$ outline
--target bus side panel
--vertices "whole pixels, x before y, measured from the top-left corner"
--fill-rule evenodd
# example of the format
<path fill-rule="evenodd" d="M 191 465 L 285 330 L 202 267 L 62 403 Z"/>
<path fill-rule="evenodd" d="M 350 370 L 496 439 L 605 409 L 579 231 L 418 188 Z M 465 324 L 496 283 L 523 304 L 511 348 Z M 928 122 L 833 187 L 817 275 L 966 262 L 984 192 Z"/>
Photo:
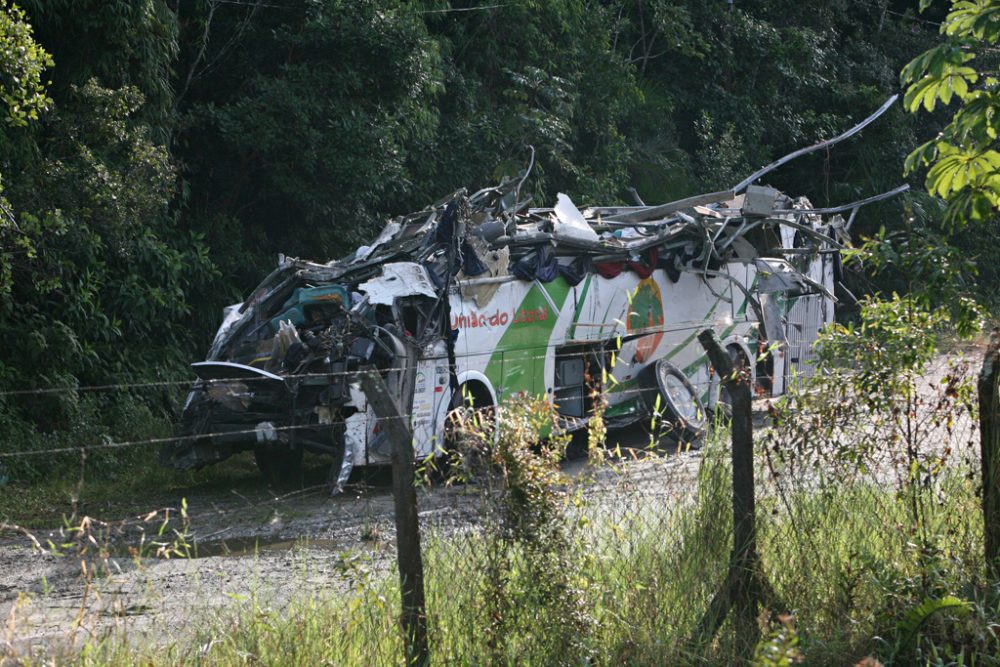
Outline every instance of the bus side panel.
<path fill-rule="evenodd" d="M 550 347 L 565 338 L 565 323 L 557 328 L 557 322 L 563 322 L 573 314 L 570 286 L 560 277 L 549 283 L 515 281 L 502 284 L 485 308 L 480 308 L 470 299 L 464 299 L 457 295 L 452 296 L 452 325 L 457 331 L 455 349 L 456 361 L 461 368 L 482 372 L 493 386 L 499 402 L 516 393 L 540 394 L 546 391 L 546 369 L 552 366 L 548 361 Z"/>
<path fill-rule="evenodd" d="M 424 458 L 432 454 L 436 448 L 440 448 L 443 434 L 443 420 L 439 423 L 439 416 L 447 412 L 443 409 L 445 402 L 450 402 L 451 396 L 447 357 L 441 354 L 444 350 L 434 349 L 431 357 L 423 358 L 418 362 L 414 386 L 414 395 L 411 422 L 416 458 Z"/>
<path fill-rule="evenodd" d="M 733 289 L 730 279 L 683 272 L 676 282 L 670 281 L 664 270 L 658 270 L 645 280 L 631 270 L 609 279 L 593 273 L 575 286 L 570 286 L 561 278 L 545 285 L 535 282 L 515 281 L 503 284 L 484 308 L 456 294 L 452 298 L 452 325 L 457 331 L 455 351 L 460 370 L 477 370 L 487 377 L 500 401 L 516 393 L 547 394 L 553 386 L 555 347 L 568 343 L 603 343 L 616 353 L 616 362 L 611 372 L 613 379 L 604 390 L 610 407 L 639 399 L 639 376 L 646 366 L 663 357 L 684 372 L 704 399 L 710 401 L 713 382 L 706 357 L 697 340 L 697 333 L 710 326 L 724 339 L 734 336 L 749 337 L 756 315 L 742 290 Z M 722 268 L 750 290 L 756 277 L 755 267 L 736 261 Z M 617 347 L 619 337 L 623 340 L 620 351 Z"/>
<path fill-rule="evenodd" d="M 638 398 L 640 375 L 646 366 L 660 358 L 666 359 L 683 371 L 704 398 L 708 398 L 710 383 L 707 360 L 696 339 L 698 332 L 707 327 L 715 328 L 724 337 L 733 330 L 730 281 L 724 277 L 706 278 L 696 274 L 683 273 L 676 283 L 669 280 L 664 271 L 656 270 L 650 278 L 642 279 L 630 272 L 609 280 L 601 279 L 594 297 L 607 303 L 603 310 L 607 321 L 615 320 L 620 323 L 608 338 L 611 343 L 619 333 L 630 338 L 622 346 L 611 374 L 615 381 L 606 389 L 609 405 L 624 405 Z"/>
<path fill-rule="evenodd" d="M 733 314 L 734 291 L 729 279 L 720 276 L 706 277 L 691 273 L 682 273 L 677 283 L 667 283 L 665 301 L 667 333 L 656 358 L 664 358 L 680 369 L 694 386 L 700 398 L 707 404 L 712 403 L 712 377 L 710 373 L 710 365 L 696 336 L 706 328 L 713 328 L 722 340 L 726 338 L 735 330 Z"/>
<path fill-rule="evenodd" d="M 638 276 L 631 272 L 624 272 L 613 278 L 605 278 L 597 274 L 593 275 L 586 296 L 587 303 L 582 310 L 590 317 L 579 319 L 575 324 L 574 342 L 600 343 L 615 353 L 615 362 L 610 371 L 611 380 L 604 388 L 604 395 L 610 409 L 626 401 L 634 383 L 629 372 L 633 361 L 627 342 L 617 350 L 617 340 L 629 333 L 627 326 L 630 312 L 630 302 L 639 282 Z"/>

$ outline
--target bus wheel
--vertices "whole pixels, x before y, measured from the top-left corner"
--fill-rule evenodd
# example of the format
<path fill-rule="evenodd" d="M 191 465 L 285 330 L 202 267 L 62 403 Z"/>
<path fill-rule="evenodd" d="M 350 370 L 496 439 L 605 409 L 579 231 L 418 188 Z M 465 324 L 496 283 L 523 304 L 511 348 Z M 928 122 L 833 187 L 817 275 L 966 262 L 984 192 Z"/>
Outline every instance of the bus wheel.
<path fill-rule="evenodd" d="M 647 367 L 639 379 L 643 389 L 642 395 L 647 407 L 655 422 L 654 435 L 658 437 L 667 437 L 682 444 L 692 444 L 703 435 L 706 421 L 706 413 L 694 387 L 681 371 L 664 359 L 660 359 Z"/>
<path fill-rule="evenodd" d="M 266 483 L 279 488 L 289 488 L 301 485 L 303 455 L 304 451 L 302 447 L 290 448 L 286 446 L 281 448 L 260 447 L 254 450 L 255 461 Z"/>
<path fill-rule="evenodd" d="M 590 430 L 587 426 L 575 430 L 570 433 L 570 439 L 566 451 L 565 458 L 568 460 L 577 460 L 587 458 L 589 453 L 589 442 Z"/>
<path fill-rule="evenodd" d="M 469 382 L 461 385 L 458 392 L 453 396 L 452 403 L 445 420 L 444 449 L 436 458 L 435 464 L 444 477 L 456 478 L 473 474 L 473 470 L 476 466 L 473 461 L 465 460 L 477 455 L 484 438 L 488 438 L 492 442 L 496 426 L 496 410 L 488 390 L 477 382 Z"/>

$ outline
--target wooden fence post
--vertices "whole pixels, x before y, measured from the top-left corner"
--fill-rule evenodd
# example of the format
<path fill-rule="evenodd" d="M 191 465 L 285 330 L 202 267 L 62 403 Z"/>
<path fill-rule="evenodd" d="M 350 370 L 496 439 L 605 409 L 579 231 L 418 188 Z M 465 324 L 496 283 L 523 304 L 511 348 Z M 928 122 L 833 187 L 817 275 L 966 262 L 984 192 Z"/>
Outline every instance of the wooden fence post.
<path fill-rule="evenodd" d="M 732 498 L 733 516 L 733 547 L 727 579 L 711 602 L 699 625 L 697 638 L 700 643 L 706 643 L 718 631 L 730 609 L 734 607 L 736 638 L 741 657 L 750 658 L 759 634 L 756 620 L 764 586 L 756 545 L 752 417 L 752 396 L 748 378 L 734 372 L 734 366 L 728 353 L 722 346 L 713 330 L 707 328 L 697 336 L 717 375 L 729 393 L 732 403 L 732 439 L 731 456 L 733 476 Z"/>
<path fill-rule="evenodd" d="M 988 576 L 995 580 L 1000 578 L 1000 389 L 1000 331 L 994 331 L 985 354 L 978 384 L 982 480 L 982 503 L 984 526 L 984 542 L 985 560 Z"/>
<path fill-rule="evenodd" d="M 362 388 L 391 444 L 391 456 L 397 549 L 397 557 L 402 599 L 402 622 L 404 633 L 407 666 L 426 667 L 429 663 L 423 570 L 415 485 L 415 459 L 409 422 L 409 409 L 400 409 L 377 371 L 370 369 L 360 372 Z M 415 353 L 410 349 L 405 365 L 403 386 L 410 389 L 404 393 L 404 407 L 409 408 L 405 396 L 411 396 L 416 367 Z"/>

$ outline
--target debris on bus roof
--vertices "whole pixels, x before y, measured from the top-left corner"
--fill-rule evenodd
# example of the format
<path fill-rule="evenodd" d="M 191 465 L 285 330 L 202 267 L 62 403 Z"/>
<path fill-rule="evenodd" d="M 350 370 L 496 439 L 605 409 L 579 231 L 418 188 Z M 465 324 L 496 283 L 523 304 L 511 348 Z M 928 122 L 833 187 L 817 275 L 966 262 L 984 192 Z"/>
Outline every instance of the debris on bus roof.
<path fill-rule="evenodd" d="M 358 285 L 358 289 L 369 295 L 369 302 L 373 304 L 392 305 L 397 297 L 424 295 L 435 299 L 437 295 L 435 289 L 428 276 L 426 269 L 419 264 L 407 262 L 386 263 L 382 268 L 382 275 Z"/>
<path fill-rule="evenodd" d="M 281 266 L 307 280 L 358 282 L 361 293 L 377 288 L 371 303 L 386 303 L 388 281 L 399 280 L 426 295 L 450 281 L 476 295 L 480 306 L 489 300 L 487 286 L 518 279 L 548 282 L 560 275 L 570 280 L 595 269 L 606 274 L 664 268 L 672 275 L 679 271 L 712 269 L 735 255 L 747 261 L 759 257 L 781 258 L 808 252 L 810 246 L 784 247 L 773 231 L 782 225 L 797 228 L 801 236 L 824 241 L 840 248 L 845 222 L 839 215 L 820 225 L 820 213 L 831 209 L 814 209 L 805 198 L 793 199 L 769 187 L 748 186 L 745 194 L 735 195 L 732 191 L 700 195 L 663 205 L 640 207 L 577 207 L 567 195 L 560 193 L 554 208 L 531 208 L 514 214 L 504 207 L 517 182 L 508 181 L 468 196 L 463 190 L 426 209 L 390 220 L 376 241 L 345 258 L 325 264 L 288 260 Z M 452 238 L 460 241 L 456 257 L 447 258 L 445 250 Z M 838 211 L 869 203 L 873 198 L 839 207 Z M 427 284 L 417 266 L 426 268 Z M 407 275 L 396 275 L 401 267 L 407 267 Z M 382 275 L 383 281 L 365 282 Z"/>

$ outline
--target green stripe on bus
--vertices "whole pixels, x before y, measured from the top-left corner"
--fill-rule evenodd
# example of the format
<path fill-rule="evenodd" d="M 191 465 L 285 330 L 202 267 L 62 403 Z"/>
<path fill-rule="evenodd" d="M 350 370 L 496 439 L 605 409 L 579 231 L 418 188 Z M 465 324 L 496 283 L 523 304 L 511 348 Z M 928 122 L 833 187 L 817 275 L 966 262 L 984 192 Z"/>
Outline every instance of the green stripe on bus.
<path fill-rule="evenodd" d="M 558 307 L 564 307 L 570 288 L 564 279 L 560 276 L 546 286 L 536 282 L 529 290 L 513 314 L 516 321 L 508 327 L 498 342 L 484 373 L 493 385 L 498 397 L 501 401 L 513 393 L 522 392 L 532 395 L 544 393 L 544 358 L 537 358 L 547 353 L 558 315 L 550 310 L 550 301 Z"/>
<path fill-rule="evenodd" d="M 582 292 L 577 300 L 577 303 L 572 323 L 567 334 L 567 340 L 573 340 L 575 337 L 577 324 L 581 315 L 591 282 L 592 278 L 592 274 L 588 274 L 585 280 L 582 288 Z"/>
<path fill-rule="evenodd" d="M 663 358 L 669 360 L 678 354 L 690 344 L 697 336 L 701 329 L 697 330 L 678 344 L 674 349 L 666 354 Z M 706 315 L 702 319 L 707 320 L 713 315 L 721 300 L 722 299 L 717 299 Z"/>

